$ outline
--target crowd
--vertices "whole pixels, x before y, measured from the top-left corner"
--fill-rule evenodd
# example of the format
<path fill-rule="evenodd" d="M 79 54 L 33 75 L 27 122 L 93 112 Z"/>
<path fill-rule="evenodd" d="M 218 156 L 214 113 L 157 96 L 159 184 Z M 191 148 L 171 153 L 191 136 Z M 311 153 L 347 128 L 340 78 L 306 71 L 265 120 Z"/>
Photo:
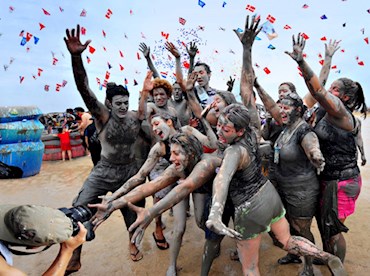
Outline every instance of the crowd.
<path fill-rule="evenodd" d="M 82 44 L 80 40 L 80 27 L 66 31 L 65 41 L 71 56 L 73 73 L 77 87 L 91 115 L 78 113 L 82 122 L 77 128 L 83 137 L 90 120 L 89 116 L 93 116 L 96 130 L 91 131 L 101 143 L 100 157 L 72 203 L 73 207 L 88 206 L 94 215 L 91 220 L 94 230 L 117 209 L 121 210 L 129 235 L 128 244 L 132 261 L 141 261 L 145 252 L 140 251 L 140 243 L 147 227 L 154 218 L 156 226 L 152 235 L 159 250 L 170 250 L 167 275 L 178 275 L 177 262 L 185 229 L 190 194 L 193 201 L 195 222 L 205 233 L 203 258 L 199 260 L 202 275 L 208 275 L 214 260 L 220 253 L 220 246 L 224 235 L 235 238 L 237 250 L 231 257 L 240 261 L 244 275 L 260 275 L 258 264 L 261 234 L 269 232 L 275 245 L 287 251 L 287 255 L 277 260 L 279 264 L 301 263 L 303 258 L 304 265 L 300 275 L 313 275 L 313 264 L 326 264 L 334 275 L 346 275 L 344 266 L 346 243 L 342 233 L 349 231 L 344 222 L 355 210 L 355 204 L 361 190 L 361 176 L 357 161 L 359 147 L 362 163 L 366 163 L 361 135 L 360 121 L 352 113 L 359 110 L 366 117 L 367 109 L 361 85 L 347 78 L 341 78 L 333 82 L 329 89 L 325 88 L 333 55 L 340 48 L 336 40 L 325 45 L 325 61 L 319 76 L 315 75 L 303 57 L 306 40 L 299 34 L 292 39 L 292 52 L 285 52 L 299 65 L 309 92 L 302 99 L 291 82 L 282 82 L 278 89 L 280 98 L 276 101 L 262 88 L 252 67 L 252 50 L 255 38 L 260 31 L 259 20 L 247 17 L 244 30 L 235 32 L 243 47 L 240 87 L 241 103 L 237 102 L 232 92 L 234 81 L 231 77 L 226 86 L 226 91 L 210 87 L 211 67 L 203 62 L 194 63 L 197 47 L 193 42 L 187 50 L 191 60 L 187 79 L 183 77 L 179 51 L 168 41 L 164 47 L 176 58 L 176 82 L 172 84 L 161 78 L 151 60 L 149 47 L 142 42 L 139 49 L 143 53 L 150 69 L 143 83 L 137 111 L 130 111 L 128 106 L 129 92 L 124 86 L 108 82 L 105 103 L 100 102 L 91 90 L 81 56 L 91 41 Z M 169 243 L 164 235 L 161 214 L 171 208 L 174 216 L 173 241 Z M 73 253 L 67 268 L 67 273 L 78 271 L 81 266 L 82 243 Z M 310 224 L 315 216 L 318 223 L 324 249 L 316 247 Z M 262 168 L 262 148 L 268 148 L 268 167 Z M 153 206 L 145 209 L 145 199 L 153 195 Z M 256 92 L 263 103 L 263 108 L 256 106 Z M 232 219 L 234 228 L 228 227 Z"/>

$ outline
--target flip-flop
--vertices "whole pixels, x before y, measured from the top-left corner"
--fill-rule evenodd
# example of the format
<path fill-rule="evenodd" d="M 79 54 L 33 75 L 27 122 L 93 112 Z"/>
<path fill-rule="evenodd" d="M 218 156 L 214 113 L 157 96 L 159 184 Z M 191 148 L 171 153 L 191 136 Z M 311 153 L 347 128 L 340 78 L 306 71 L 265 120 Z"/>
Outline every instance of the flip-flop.
<path fill-rule="evenodd" d="M 157 239 L 154 232 L 152 234 L 157 246 L 160 250 L 165 250 L 169 248 L 169 245 L 164 237 L 164 239 Z M 160 244 L 162 244 L 167 244 L 164 246 Z"/>
<path fill-rule="evenodd" d="M 139 253 L 141 253 L 138 249 L 136 252 L 137 253 L 130 253 L 131 260 L 135 262 L 140 261 L 143 257 L 143 255 L 142 254 L 138 256 Z"/>

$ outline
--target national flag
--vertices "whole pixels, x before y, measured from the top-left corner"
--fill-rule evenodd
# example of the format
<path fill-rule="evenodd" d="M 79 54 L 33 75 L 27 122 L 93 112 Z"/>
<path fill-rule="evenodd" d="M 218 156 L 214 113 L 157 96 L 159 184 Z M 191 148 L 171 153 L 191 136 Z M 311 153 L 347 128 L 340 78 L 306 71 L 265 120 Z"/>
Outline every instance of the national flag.
<path fill-rule="evenodd" d="M 24 37 L 23 36 L 20 44 L 22 46 L 23 46 L 27 43 L 27 39 Z"/>
<path fill-rule="evenodd" d="M 108 9 L 105 16 L 107 19 L 110 19 L 111 14 L 112 16 L 112 11 L 109 9 Z"/>
<path fill-rule="evenodd" d="M 291 29 L 291 26 L 290 26 L 286 24 L 284 27 L 285 30 Z"/>
<path fill-rule="evenodd" d="M 124 67 L 120 64 L 119 63 L 120 71 L 123 71 L 124 69 Z"/>
<path fill-rule="evenodd" d="M 335 65 L 331 66 L 331 69 L 337 69 L 337 67 L 338 66 Z"/>
<path fill-rule="evenodd" d="M 167 78 L 168 73 L 166 72 L 160 72 L 160 73 L 163 78 Z"/>
<path fill-rule="evenodd" d="M 181 25 L 185 25 L 186 21 L 184 18 L 180 17 L 179 18 L 179 22 Z"/>
<path fill-rule="evenodd" d="M 34 37 L 34 44 L 37 44 L 39 40 L 39 38 L 35 36 Z"/>
<path fill-rule="evenodd" d="M 203 8 L 206 4 L 206 3 L 200 0 L 198 0 L 198 5 Z"/>
<path fill-rule="evenodd" d="M 80 14 L 80 17 L 86 17 L 87 13 L 88 12 L 84 9 L 83 9 Z"/>
<path fill-rule="evenodd" d="M 324 20 L 328 18 L 327 17 L 325 14 L 321 16 L 320 19 Z"/>
<path fill-rule="evenodd" d="M 106 71 L 105 78 L 105 80 L 108 80 L 110 77 L 110 72 L 108 71 Z"/>
<path fill-rule="evenodd" d="M 327 41 L 327 38 L 325 36 L 320 39 L 322 41 Z"/>
<path fill-rule="evenodd" d="M 27 42 L 31 39 L 33 35 L 32 34 L 27 32 L 26 36 L 26 40 Z"/>
<path fill-rule="evenodd" d="M 60 92 L 60 89 L 62 85 L 60 84 L 56 84 L 56 92 Z"/>
<path fill-rule="evenodd" d="M 97 84 L 100 85 L 100 80 L 97 76 L 96 78 Z"/>
<path fill-rule="evenodd" d="M 43 71 L 43 69 L 39 68 L 38 69 L 38 76 L 41 76 L 41 74 Z"/>
<path fill-rule="evenodd" d="M 52 65 L 56 65 L 58 61 L 58 59 L 54 57 L 52 63 Z"/>
<path fill-rule="evenodd" d="M 276 21 L 276 18 L 269 14 L 266 19 L 270 22 L 273 23 Z"/>
<path fill-rule="evenodd" d="M 128 81 L 125 77 L 124 79 L 124 84 L 127 85 L 128 83 Z"/>
<path fill-rule="evenodd" d="M 254 8 L 256 7 L 249 4 L 246 6 L 246 10 L 251 11 L 249 12 L 254 12 L 256 8 Z"/>
<path fill-rule="evenodd" d="M 91 59 L 87 56 L 86 55 L 87 61 L 88 65 L 91 61 Z"/>
<path fill-rule="evenodd" d="M 91 46 L 89 46 L 89 51 L 92 55 L 95 51 L 95 48 Z"/>
<path fill-rule="evenodd" d="M 44 85 L 44 89 L 47 93 L 49 91 L 49 87 L 51 86 L 48 85 Z"/>
<path fill-rule="evenodd" d="M 161 33 L 162 37 L 163 37 L 167 40 L 168 40 L 169 34 L 170 33 L 166 33 L 162 31 Z"/>
<path fill-rule="evenodd" d="M 81 29 L 81 35 L 85 35 L 86 33 L 86 28 L 85 27 L 81 27 L 80 31 Z"/>
<path fill-rule="evenodd" d="M 41 29 L 46 28 L 44 27 L 46 26 L 41 23 L 39 23 L 40 30 L 43 30 Z"/>
<path fill-rule="evenodd" d="M 363 61 L 360 61 L 359 60 L 358 65 L 363 66 L 364 66 L 364 62 Z"/>
<path fill-rule="evenodd" d="M 22 30 L 19 35 L 21 37 L 23 37 L 24 33 L 24 30 Z"/>
<path fill-rule="evenodd" d="M 42 8 L 44 14 L 49 16 L 51 14 L 49 12 Z"/>
<path fill-rule="evenodd" d="M 270 74 L 271 72 L 268 67 L 266 67 L 262 70 L 267 74 Z"/>
<path fill-rule="evenodd" d="M 307 34 L 303 33 L 301 33 L 301 35 L 305 40 L 309 39 L 309 36 Z"/>

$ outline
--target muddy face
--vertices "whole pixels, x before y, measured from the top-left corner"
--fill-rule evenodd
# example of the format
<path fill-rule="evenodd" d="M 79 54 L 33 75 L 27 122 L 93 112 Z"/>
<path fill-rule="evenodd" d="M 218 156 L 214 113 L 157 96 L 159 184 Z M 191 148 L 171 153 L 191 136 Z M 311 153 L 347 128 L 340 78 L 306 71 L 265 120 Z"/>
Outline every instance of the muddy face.
<path fill-rule="evenodd" d="M 171 151 L 170 162 L 175 165 L 175 169 L 178 171 L 185 171 L 185 170 L 188 166 L 190 163 L 190 156 L 186 154 L 185 150 L 178 144 L 171 144 Z"/>
<path fill-rule="evenodd" d="M 194 68 L 194 72 L 197 73 L 197 81 L 199 85 L 203 87 L 208 85 L 209 83 L 210 77 L 210 73 L 209 75 L 203 65 L 199 65 L 201 66 L 197 66 Z"/>
<path fill-rule="evenodd" d="M 116 116 L 121 119 L 125 117 L 128 111 L 129 105 L 129 97 L 125 95 L 126 96 L 121 95 L 117 95 L 112 98 L 112 113 L 115 117 Z"/>
<path fill-rule="evenodd" d="M 180 85 L 178 83 L 174 83 L 176 84 L 173 84 L 173 97 L 175 101 L 180 101 L 183 99 L 183 95 Z"/>
<path fill-rule="evenodd" d="M 155 105 L 159 107 L 163 107 L 167 104 L 168 98 L 168 97 L 165 90 L 164 89 L 160 87 L 161 88 L 155 88 L 153 91 L 153 97 Z"/>
<path fill-rule="evenodd" d="M 218 141 L 222 144 L 231 144 L 238 137 L 237 132 L 233 123 L 225 117 L 221 115 L 218 120 L 217 127 L 217 131 Z"/>
<path fill-rule="evenodd" d="M 165 120 L 158 116 L 154 117 L 153 117 L 151 121 L 153 131 L 159 138 L 162 141 L 168 140 L 170 133 L 170 127 Z"/>

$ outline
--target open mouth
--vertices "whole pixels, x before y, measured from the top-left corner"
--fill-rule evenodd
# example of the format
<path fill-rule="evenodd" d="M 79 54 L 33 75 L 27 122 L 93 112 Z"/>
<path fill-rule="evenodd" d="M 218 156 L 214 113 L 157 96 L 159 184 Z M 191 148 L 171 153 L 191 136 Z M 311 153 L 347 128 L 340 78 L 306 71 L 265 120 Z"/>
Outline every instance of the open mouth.
<path fill-rule="evenodd" d="M 164 133 L 160 130 L 156 130 L 155 132 L 157 136 L 160 136 L 158 137 L 162 138 L 164 137 Z"/>

